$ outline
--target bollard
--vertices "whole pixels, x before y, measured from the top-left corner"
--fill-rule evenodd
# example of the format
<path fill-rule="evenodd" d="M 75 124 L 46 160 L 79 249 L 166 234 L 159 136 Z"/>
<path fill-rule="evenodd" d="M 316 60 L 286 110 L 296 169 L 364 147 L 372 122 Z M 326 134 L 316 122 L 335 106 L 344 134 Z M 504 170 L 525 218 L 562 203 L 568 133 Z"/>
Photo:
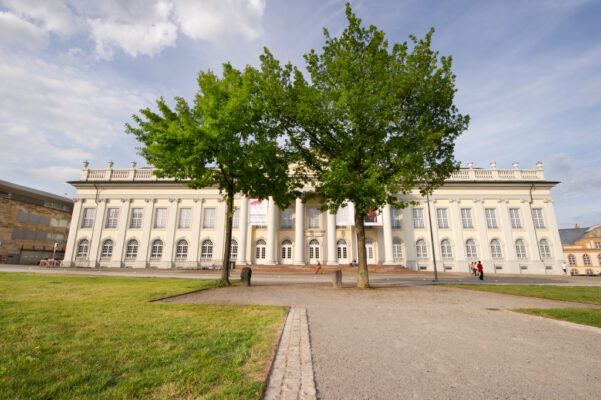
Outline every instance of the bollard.
<path fill-rule="evenodd" d="M 251 268 L 247 267 L 244 267 L 241 272 L 241 278 L 242 286 L 246 286 L 247 287 L 251 286 L 251 278 L 252 272 Z"/>
<path fill-rule="evenodd" d="M 341 270 L 337 270 L 334 272 L 333 283 L 333 287 L 336 288 L 342 288 L 342 272 Z"/>

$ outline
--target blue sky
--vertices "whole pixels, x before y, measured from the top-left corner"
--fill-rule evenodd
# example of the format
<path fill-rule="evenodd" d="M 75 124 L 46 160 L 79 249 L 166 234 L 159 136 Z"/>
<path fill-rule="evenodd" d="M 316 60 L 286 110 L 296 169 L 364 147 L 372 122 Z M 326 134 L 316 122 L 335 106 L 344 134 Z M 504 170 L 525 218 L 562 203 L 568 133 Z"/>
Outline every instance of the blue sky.
<path fill-rule="evenodd" d="M 61 195 L 74 196 L 74 189 L 64 182 L 79 179 L 82 160 L 89 160 L 91 168 L 102 168 L 111 159 L 117 168 L 126 168 L 133 159 L 141 166 L 147 165 L 136 153 L 137 142 L 124 132 L 124 125 L 137 110 L 151 105 L 160 96 L 170 99 L 177 95 L 191 99 L 196 90 L 196 74 L 201 70 L 221 71 L 221 62 L 229 61 L 238 67 L 257 64 L 264 45 L 278 58 L 303 67 L 302 54 L 323 45 L 322 26 L 335 35 L 345 28 L 344 1 L 206 0 L 114 0 L 103 1 L 41 0 L 0 0 L 0 178 Z M 584 0 L 506 1 L 351 1 L 353 9 L 365 24 L 373 24 L 386 32 L 389 43 L 406 42 L 410 33 L 422 38 L 432 25 L 436 30 L 432 46 L 443 55 L 453 55 L 458 91 L 455 101 L 461 112 L 472 116 L 470 127 L 457 142 L 456 157 L 465 166 L 468 160 L 485 169 L 494 160 L 499 168 L 511 168 L 512 161 L 520 161 L 520 168 L 535 168 L 535 162 L 543 160 L 546 178 L 563 182 L 553 190 L 559 227 L 586 226 L 601 223 L 601 159 L 597 156 L 601 142 L 601 2 Z"/>

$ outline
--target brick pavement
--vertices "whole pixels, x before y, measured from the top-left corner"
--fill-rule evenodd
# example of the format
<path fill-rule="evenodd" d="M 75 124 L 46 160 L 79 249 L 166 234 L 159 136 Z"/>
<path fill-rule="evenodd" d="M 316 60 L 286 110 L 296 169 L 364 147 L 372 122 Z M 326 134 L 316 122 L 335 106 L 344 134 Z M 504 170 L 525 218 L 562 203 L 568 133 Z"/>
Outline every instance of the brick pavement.
<path fill-rule="evenodd" d="M 316 399 L 316 392 L 310 343 L 306 308 L 300 308 L 292 307 L 287 317 L 270 375 L 267 382 L 264 396 L 264 400 L 303 400 Z"/>

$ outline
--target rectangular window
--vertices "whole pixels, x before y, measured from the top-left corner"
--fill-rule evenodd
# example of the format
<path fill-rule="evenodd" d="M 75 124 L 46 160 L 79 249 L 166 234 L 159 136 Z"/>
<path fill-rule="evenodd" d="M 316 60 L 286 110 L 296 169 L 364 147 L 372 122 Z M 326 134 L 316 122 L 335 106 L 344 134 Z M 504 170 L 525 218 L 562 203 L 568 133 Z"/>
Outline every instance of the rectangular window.
<path fill-rule="evenodd" d="M 179 211 L 179 218 L 178 227 L 179 229 L 183 229 L 190 228 L 191 222 L 191 208 L 181 208 Z"/>
<path fill-rule="evenodd" d="M 107 211 L 106 221 L 105 226 L 105 228 L 112 229 L 113 229 L 117 228 L 117 226 L 119 210 L 118 208 L 109 208 Z"/>
<path fill-rule="evenodd" d="M 438 227 L 441 228 L 449 228 L 447 210 L 446 208 L 437 208 L 437 219 Z"/>
<path fill-rule="evenodd" d="M 292 229 L 293 227 L 293 213 L 292 209 L 284 209 L 286 210 L 282 210 L 280 223 L 281 225 L 281 229 Z"/>
<path fill-rule="evenodd" d="M 419 208 L 414 208 L 413 211 L 413 218 L 414 228 L 424 228 L 424 224 L 423 209 Z"/>
<path fill-rule="evenodd" d="M 166 224 L 167 214 L 167 209 L 165 208 L 157 208 L 155 211 L 155 215 L 154 228 L 165 228 Z"/>
<path fill-rule="evenodd" d="M 486 208 L 485 210 L 487 225 L 489 229 L 494 229 L 498 228 L 496 216 L 496 212 L 494 208 Z"/>
<path fill-rule="evenodd" d="M 62 228 L 68 228 L 69 226 L 70 221 L 61 219 L 51 218 L 50 222 L 50 226 Z"/>
<path fill-rule="evenodd" d="M 203 228 L 208 229 L 214 229 L 215 225 L 216 208 L 206 208 L 204 209 L 203 224 Z"/>
<path fill-rule="evenodd" d="M 141 208 L 133 208 L 131 211 L 130 228 L 135 229 L 141 228 L 142 224 L 143 213 L 143 209 Z"/>
<path fill-rule="evenodd" d="M 239 209 L 235 209 L 232 218 L 232 228 L 239 228 L 240 212 L 240 210 Z"/>
<path fill-rule="evenodd" d="M 461 208 L 461 212 L 462 222 L 463 228 L 473 228 L 472 211 L 470 208 Z"/>
<path fill-rule="evenodd" d="M 81 228 L 92 228 L 95 214 L 95 208 L 84 208 L 82 217 Z"/>
<path fill-rule="evenodd" d="M 392 229 L 402 229 L 401 218 L 402 213 L 401 211 L 403 210 L 392 208 L 391 211 L 391 223 Z"/>
<path fill-rule="evenodd" d="M 514 229 L 518 229 L 522 228 L 521 220 L 520 218 L 519 209 L 517 208 L 510 208 L 509 211 L 511 220 L 512 228 Z"/>
<path fill-rule="evenodd" d="M 308 224 L 308 228 L 319 228 L 320 226 L 320 220 L 319 222 L 320 213 L 319 209 L 315 208 L 309 208 L 308 211 L 308 220 L 309 218 Z"/>
<path fill-rule="evenodd" d="M 543 218 L 542 209 L 540 208 L 534 208 L 533 210 L 532 208 L 532 213 L 534 221 L 534 224 L 536 228 L 544 228 L 545 226 Z"/>

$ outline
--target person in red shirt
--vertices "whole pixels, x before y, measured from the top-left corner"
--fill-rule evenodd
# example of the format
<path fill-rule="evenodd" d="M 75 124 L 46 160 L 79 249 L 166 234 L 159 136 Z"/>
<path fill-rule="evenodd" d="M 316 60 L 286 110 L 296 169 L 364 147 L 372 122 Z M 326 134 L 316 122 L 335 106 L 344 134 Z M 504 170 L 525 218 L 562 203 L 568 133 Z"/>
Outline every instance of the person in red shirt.
<path fill-rule="evenodd" d="M 479 279 L 482 280 L 483 280 L 483 265 L 482 267 L 481 261 L 478 261 L 477 267 L 479 275 Z"/>

